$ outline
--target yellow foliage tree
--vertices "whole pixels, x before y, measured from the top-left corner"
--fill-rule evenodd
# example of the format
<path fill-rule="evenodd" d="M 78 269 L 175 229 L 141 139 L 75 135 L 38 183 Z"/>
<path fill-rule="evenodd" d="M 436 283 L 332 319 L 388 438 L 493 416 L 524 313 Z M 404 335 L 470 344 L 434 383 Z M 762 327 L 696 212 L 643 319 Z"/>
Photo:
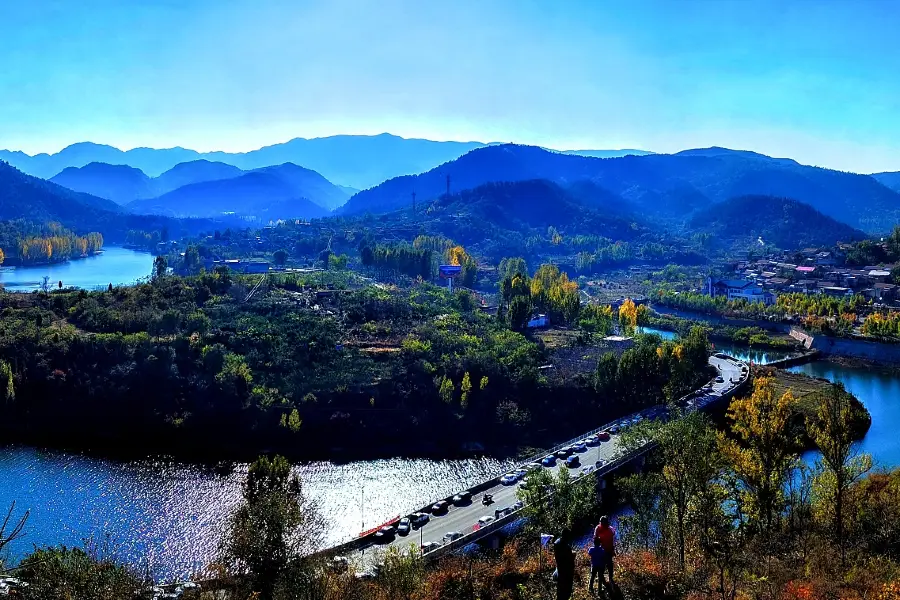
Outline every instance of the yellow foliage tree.
<path fill-rule="evenodd" d="M 784 486 L 797 460 L 795 454 L 800 446 L 789 425 L 795 400 L 790 389 L 780 396 L 776 396 L 775 381 L 770 377 L 761 377 L 754 380 L 754 389 L 750 396 L 733 400 L 727 414 L 731 422 L 732 438 L 719 432 L 719 446 L 723 454 L 730 462 L 735 474 L 742 485 L 743 492 L 752 516 L 757 525 L 767 531 L 771 531 L 784 500 Z"/>
<path fill-rule="evenodd" d="M 638 321 L 638 313 L 636 305 L 630 298 L 626 298 L 625 300 L 619 308 L 618 314 L 620 323 L 626 331 L 631 332 L 636 328 Z"/>

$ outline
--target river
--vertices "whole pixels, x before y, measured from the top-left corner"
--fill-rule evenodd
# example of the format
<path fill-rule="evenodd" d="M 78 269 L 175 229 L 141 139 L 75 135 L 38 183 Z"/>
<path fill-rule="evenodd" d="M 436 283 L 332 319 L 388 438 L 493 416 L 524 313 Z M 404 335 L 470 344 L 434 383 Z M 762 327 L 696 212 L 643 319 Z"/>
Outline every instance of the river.
<path fill-rule="evenodd" d="M 141 252 L 116 246 L 106 246 L 101 253 L 92 256 L 54 264 L 0 268 L 0 283 L 9 291 L 20 291 L 29 292 L 39 289 L 45 276 L 49 276 L 49 284 L 55 288 L 61 280 L 64 286 L 91 289 L 106 288 L 109 284 L 118 285 L 134 284 L 137 280 L 148 277 L 151 273 L 153 264 L 153 254 Z"/>

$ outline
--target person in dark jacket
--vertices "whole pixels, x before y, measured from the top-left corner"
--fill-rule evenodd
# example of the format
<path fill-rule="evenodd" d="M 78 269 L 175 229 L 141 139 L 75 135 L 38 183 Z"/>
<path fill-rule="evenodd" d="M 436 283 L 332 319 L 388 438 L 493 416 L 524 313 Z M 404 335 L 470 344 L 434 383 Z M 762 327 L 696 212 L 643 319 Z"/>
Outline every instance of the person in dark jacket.
<path fill-rule="evenodd" d="M 571 534 L 568 530 L 564 530 L 554 542 L 553 547 L 558 577 L 557 580 L 557 600 L 569 600 L 573 591 L 575 568 L 575 560 L 572 548 Z"/>

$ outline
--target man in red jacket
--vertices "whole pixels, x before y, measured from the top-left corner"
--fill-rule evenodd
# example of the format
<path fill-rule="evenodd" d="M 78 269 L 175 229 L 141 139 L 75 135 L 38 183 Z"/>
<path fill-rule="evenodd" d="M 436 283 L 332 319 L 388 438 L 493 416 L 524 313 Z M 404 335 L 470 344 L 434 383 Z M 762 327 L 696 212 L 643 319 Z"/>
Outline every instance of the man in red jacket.
<path fill-rule="evenodd" d="M 610 526 L 608 516 L 603 516 L 600 520 L 600 524 L 595 528 L 594 535 L 595 544 L 602 546 L 606 559 L 606 568 L 609 578 L 609 584 L 612 585 L 613 581 L 613 558 L 615 554 L 615 529 Z"/>

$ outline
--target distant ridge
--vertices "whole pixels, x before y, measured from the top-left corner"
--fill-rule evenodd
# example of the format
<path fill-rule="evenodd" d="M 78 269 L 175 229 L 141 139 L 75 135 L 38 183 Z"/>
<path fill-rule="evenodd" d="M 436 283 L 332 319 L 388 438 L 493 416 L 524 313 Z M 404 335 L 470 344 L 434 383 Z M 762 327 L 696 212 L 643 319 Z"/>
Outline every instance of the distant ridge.
<path fill-rule="evenodd" d="M 202 160 L 224 163 L 246 170 L 287 163 L 294 163 L 319 172 L 333 183 L 361 190 L 374 186 L 394 177 L 419 173 L 461 156 L 471 150 L 493 144 L 477 142 L 436 141 L 402 137 L 385 133 L 377 135 L 340 135 L 316 138 L 297 138 L 244 153 L 211 152 L 203 153 L 179 147 L 164 149 L 137 148 L 125 151 L 107 145 L 84 142 L 71 145 L 54 154 L 39 154 L 31 156 L 19 151 L 0 150 L 0 160 L 5 160 L 26 173 L 46 179 L 53 177 L 68 167 L 82 167 L 93 162 L 133 166 L 151 177 L 156 177 L 181 163 Z M 574 150 L 572 154 L 610 155 L 635 154 L 643 152 L 638 150 Z"/>
<path fill-rule="evenodd" d="M 754 152 L 716 148 L 689 150 L 672 155 L 660 154 L 606 158 L 597 158 L 547 151 L 537 147 L 507 144 L 480 148 L 419 175 L 398 177 L 355 195 L 338 211 L 342 215 L 387 212 L 407 205 L 414 191 L 420 203 L 445 195 L 448 176 L 452 192 L 474 188 L 493 181 L 516 181 L 543 178 L 566 186 L 585 179 L 622 198 L 648 218 L 681 220 L 711 204 L 741 196 L 754 195 L 790 198 L 806 203 L 824 214 L 862 230 L 874 233 L 889 230 L 900 218 L 900 194 L 868 176 L 802 165 L 790 159 L 768 157 Z"/>

